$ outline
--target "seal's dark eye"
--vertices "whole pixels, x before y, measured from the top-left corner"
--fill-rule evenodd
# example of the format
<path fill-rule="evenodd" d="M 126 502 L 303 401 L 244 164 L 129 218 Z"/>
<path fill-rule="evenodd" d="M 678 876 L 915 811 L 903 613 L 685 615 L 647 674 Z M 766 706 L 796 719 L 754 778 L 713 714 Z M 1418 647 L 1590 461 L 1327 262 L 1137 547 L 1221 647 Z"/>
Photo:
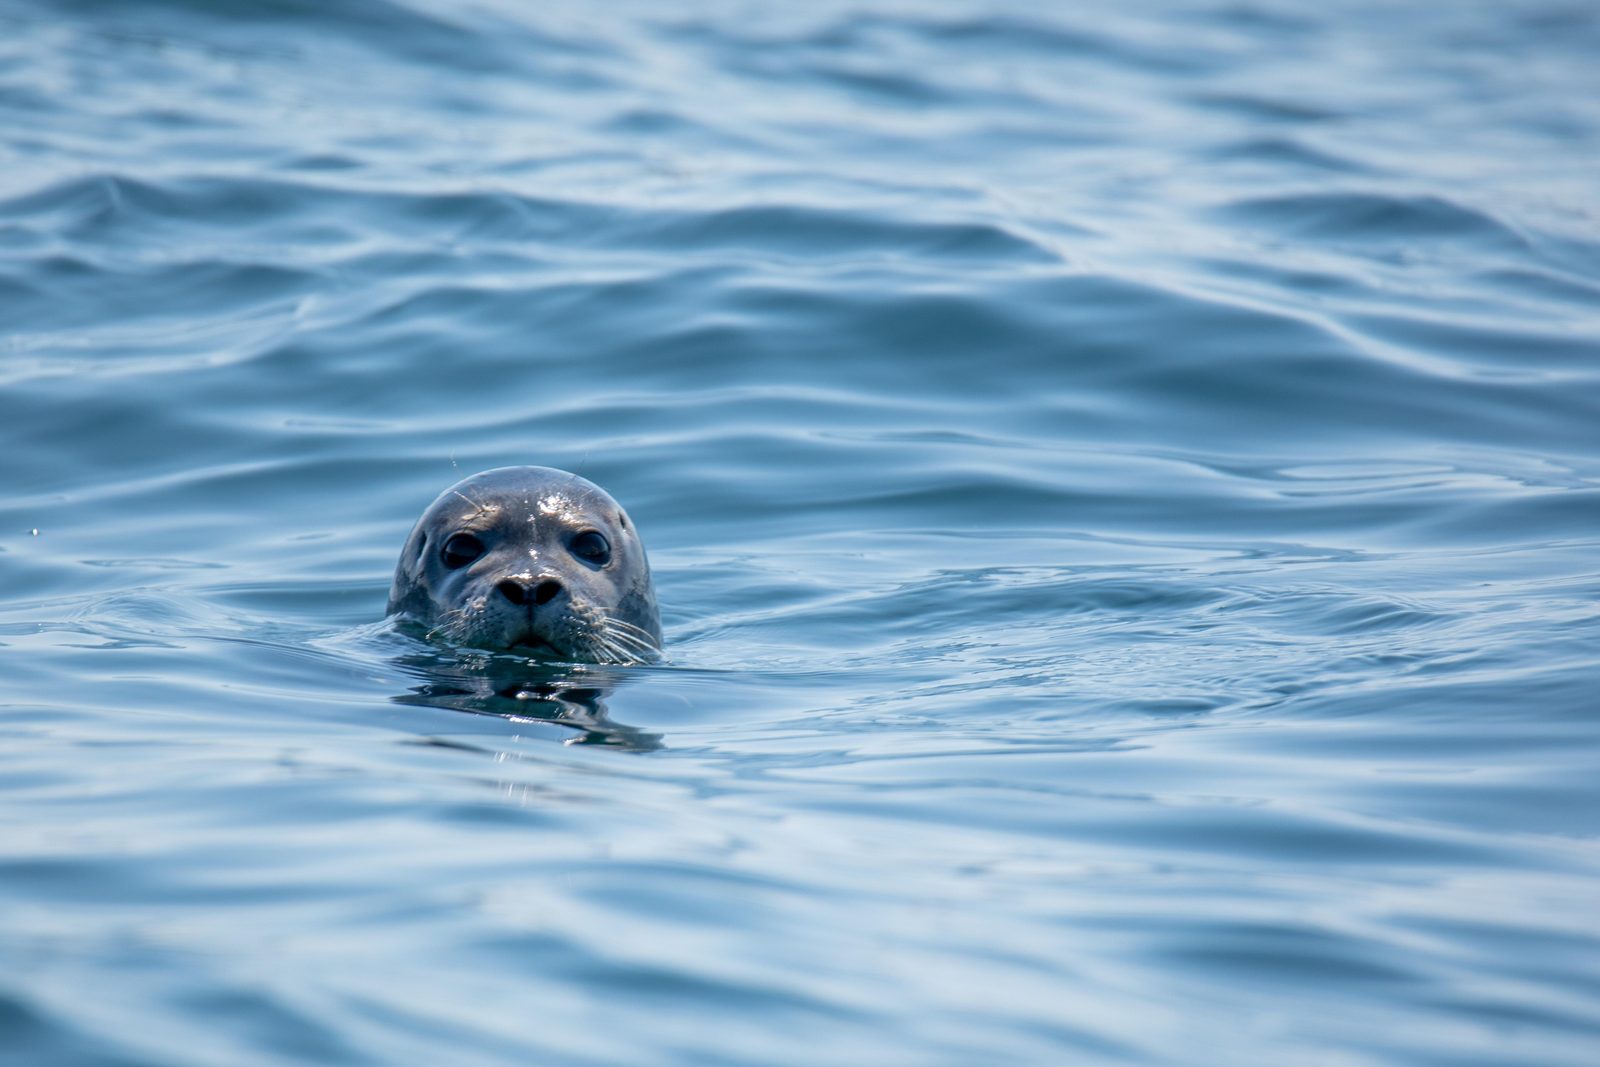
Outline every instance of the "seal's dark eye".
<path fill-rule="evenodd" d="M 604 566 L 611 559 L 611 549 L 605 537 L 597 531 L 589 530 L 577 534 L 569 544 L 570 551 L 578 558 L 597 566 Z"/>
<path fill-rule="evenodd" d="M 483 555 L 485 547 L 477 537 L 469 533 L 458 533 L 451 536 L 445 543 L 441 550 L 441 559 L 446 567 L 453 570 L 468 565 Z"/>

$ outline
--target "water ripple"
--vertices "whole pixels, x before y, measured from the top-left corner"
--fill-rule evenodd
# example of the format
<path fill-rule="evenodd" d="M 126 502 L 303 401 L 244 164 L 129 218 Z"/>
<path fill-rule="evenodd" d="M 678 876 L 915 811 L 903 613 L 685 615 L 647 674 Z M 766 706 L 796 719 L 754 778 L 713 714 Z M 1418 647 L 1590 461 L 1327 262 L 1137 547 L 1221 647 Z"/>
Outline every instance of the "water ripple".
<path fill-rule="evenodd" d="M 7 831 L 0 853 L 0 1058 L 71 1064 L 971 1064 L 1594 1063 L 1600 1050 L 1594 700 L 1600 651 L 1599 218 L 1594 202 L 1600 19 L 1557 0 L 1407 8 L 1366 0 L 1034 8 L 1014 3 L 726 5 L 695 13 L 503 4 L 8 0 L 0 11 L 0 434 L 0 777 Z M 574 668 L 420 642 L 380 619 L 397 548 L 422 506 L 464 473 L 513 462 L 574 468 L 624 500 L 650 546 L 668 659 L 646 668 Z"/>

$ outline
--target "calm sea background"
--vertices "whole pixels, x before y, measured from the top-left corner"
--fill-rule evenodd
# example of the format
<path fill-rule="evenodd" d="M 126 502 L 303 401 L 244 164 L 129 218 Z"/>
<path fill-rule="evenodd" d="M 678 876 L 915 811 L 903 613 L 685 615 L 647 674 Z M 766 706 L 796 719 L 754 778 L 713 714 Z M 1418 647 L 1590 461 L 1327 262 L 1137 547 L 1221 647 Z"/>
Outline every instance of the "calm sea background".
<path fill-rule="evenodd" d="M 47 1067 L 986 1065 L 1592 1067 L 1600 1057 L 1600 11 L 1592 2 L 1008 2 L 614 3 L 0 0 L 0 1063 Z M 626 504 L 652 552 L 669 661 L 651 668 L 565 669 L 432 647 L 381 622 L 394 557 L 421 508 L 464 474 L 522 462 L 578 470 Z"/>

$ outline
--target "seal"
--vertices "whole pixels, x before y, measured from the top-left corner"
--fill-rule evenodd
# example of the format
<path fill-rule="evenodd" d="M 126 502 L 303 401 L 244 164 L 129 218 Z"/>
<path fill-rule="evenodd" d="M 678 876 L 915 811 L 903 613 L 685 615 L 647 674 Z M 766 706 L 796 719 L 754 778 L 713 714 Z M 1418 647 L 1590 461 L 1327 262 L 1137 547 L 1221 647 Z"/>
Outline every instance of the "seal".
<path fill-rule="evenodd" d="M 658 658 L 661 641 L 659 614 L 644 546 L 622 507 L 600 487 L 574 474 L 547 467 L 517 465 L 480 472 L 445 490 L 421 515 L 402 550 L 389 596 L 387 614 L 428 629 L 428 636 L 476 648 L 527 652 L 541 658 L 590 663 L 644 663 Z"/>

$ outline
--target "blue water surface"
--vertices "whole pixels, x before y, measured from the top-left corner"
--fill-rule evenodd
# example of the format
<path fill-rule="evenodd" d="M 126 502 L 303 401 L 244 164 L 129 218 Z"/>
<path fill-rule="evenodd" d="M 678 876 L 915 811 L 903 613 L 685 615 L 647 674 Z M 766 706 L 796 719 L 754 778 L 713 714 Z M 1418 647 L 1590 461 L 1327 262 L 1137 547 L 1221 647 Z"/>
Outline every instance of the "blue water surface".
<path fill-rule="evenodd" d="M 1600 1064 L 1600 7 L 1566 0 L 1092 2 L 516 3 L 511 0 L 0 0 L 0 1062 L 55 1067 L 938 1065 L 1572 1065 Z M 381 622 L 391 569 L 414 518 L 444 486 L 479 469 L 526 462 L 578 470 L 624 502 L 649 544 L 668 642 L 663 665 L 580 669 L 434 647 Z"/>

